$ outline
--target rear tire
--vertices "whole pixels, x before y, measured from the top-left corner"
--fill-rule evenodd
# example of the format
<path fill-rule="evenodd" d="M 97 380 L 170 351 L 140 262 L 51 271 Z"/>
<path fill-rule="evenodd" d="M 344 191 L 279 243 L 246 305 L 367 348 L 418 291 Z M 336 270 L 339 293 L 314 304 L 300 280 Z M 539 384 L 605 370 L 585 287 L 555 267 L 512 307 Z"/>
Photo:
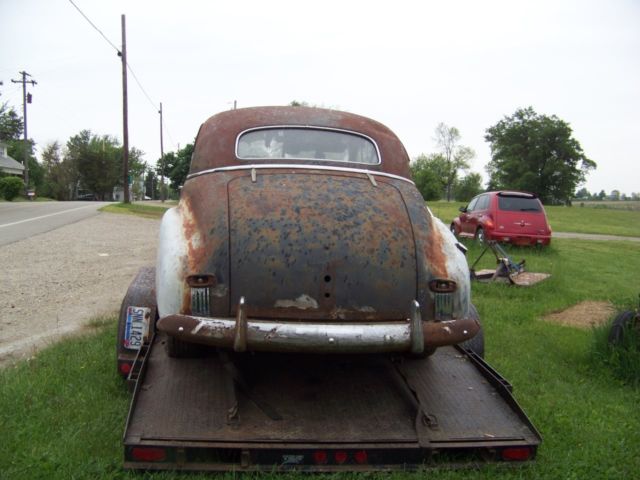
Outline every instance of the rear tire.
<path fill-rule="evenodd" d="M 480 329 L 476 335 L 470 339 L 458 344 L 466 350 L 470 350 L 479 356 L 479 357 L 484 358 L 485 350 L 484 331 L 481 324 L 480 325 Z M 471 304 L 470 309 L 471 316 L 474 316 L 478 321 L 480 323 L 480 319 L 477 310 L 473 304 Z"/>
<path fill-rule="evenodd" d="M 459 235 L 456 230 L 455 224 L 453 223 L 451 223 L 450 228 L 451 233 L 455 236 L 454 237 L 458 238 L 458 234 Z"/>
<path fill-rule="evenodd" d="M 483 245 L 486 243 L 486 237 L 484 229 L 480 226 L 476 231 L 475 236 L 475 240 L 478 244 Z"/>
<path fill-rule="evenodd" d="M 616 316 L 612 324 L 609 334 L 608 340 L 610 344 L 617 346 L 622 345 L 626 334 L 637 322 L 636 313 L 633 311 L 623 311 Z"/>

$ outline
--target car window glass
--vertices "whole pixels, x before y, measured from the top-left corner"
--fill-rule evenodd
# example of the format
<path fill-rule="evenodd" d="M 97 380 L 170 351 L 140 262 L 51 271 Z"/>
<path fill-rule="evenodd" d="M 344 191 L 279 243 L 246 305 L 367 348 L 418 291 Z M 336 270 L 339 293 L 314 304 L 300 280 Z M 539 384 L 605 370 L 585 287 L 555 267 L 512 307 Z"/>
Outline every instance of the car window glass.
<path fill-rule="evenodd" d="M 472 199 L 468 206 L 467 207 L 467 211 L 469 212 L 473 211 L 476 204 L 478 200 L 478 197 Z"/>
<path fill-rule="evenodd" d="M 489 195 L 484 195 L 480 197 L 479 197 L 475 210 L 484 210 L 488 209 L 489 203 L 490 198 Z"/>
<path fill-rule="evenodd" d="M 540 202 L 536 198 L 532 198 L 511 196 L 498 196 L 498 205 L 500 210 L 509 211 L 519 211 L 540 212 L 542 209 Z"/>
<path fill-rule="evenodd" d="M 237 143 L 236 156 L 243 160 L 266 159 L 319 160 L 371 164 L 380 164 L 377 148 L 371 139 L 347 132 L 321 129 L 286 127 L 275 127 L 248 131 L 241 134 Z"/>

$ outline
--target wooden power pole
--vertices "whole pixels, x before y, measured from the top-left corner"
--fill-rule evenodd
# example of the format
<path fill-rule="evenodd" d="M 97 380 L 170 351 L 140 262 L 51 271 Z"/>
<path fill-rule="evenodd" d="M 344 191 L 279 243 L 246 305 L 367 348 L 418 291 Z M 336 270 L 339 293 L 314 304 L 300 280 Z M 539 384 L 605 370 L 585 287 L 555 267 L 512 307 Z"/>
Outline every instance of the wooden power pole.
<path fill-rule="evenodd" d="M 160 102 L 160 107 L 159 111 L 160 119 L 160 145 L 161 155 L 160 159 L 161 163 L 161 177 L 162 175 L 161 184 L 161 201 L 164 202 L 165 200 L 165 186 L 164 182 L 165 170 L 165 165 L 163 149 L 163 115 L 162 102 Z"/>
<path fill-rule="evenodd" d="M 128 130 L 128 105 L 127 82 L 126 37 L 125 15 L 121 14 L 122 43 L 122 48 L 120 54 L 122 61 L 123 104 L 123 167 L 124 203 L 130 203 L 129 186 L 129 153 Z"/>
<path fill-rule="evenodd" d="M 27 80 L 27 78 L 32 76 L 25 71 L 20 72 L 22 78 L 19 80 L 11 80 L 12 83 L 21 83 L 23 88 L 23 117 L 24 153 L 24 157 L 23 161 L 25 169 L 24 172 L 24 176 L 25 190 L 28 191 L 29 179 L 29 169 L 28 162 L 29 154 L 27 126 L 27 104 L 31 102 L 31 94 L 27 94 L 26 87 L 27 83 L 31 83 L 32 87 L 38 83 L 34 80 Z"/>

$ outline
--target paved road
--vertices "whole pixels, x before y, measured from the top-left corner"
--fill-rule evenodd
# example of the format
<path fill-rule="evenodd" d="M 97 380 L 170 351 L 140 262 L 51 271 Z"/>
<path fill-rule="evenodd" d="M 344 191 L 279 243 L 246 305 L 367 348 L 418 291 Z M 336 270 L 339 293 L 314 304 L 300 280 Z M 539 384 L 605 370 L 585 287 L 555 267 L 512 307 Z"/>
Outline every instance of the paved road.
<path fill-rule="evenodd" d="M 640 238 L 636 237 L 631 237 L 614 235 L 596 234 L 577 233 L 571 232 L 557 232 L 553 231 L 553 237 L 558 238 L 571 238 L 587 240 L 599 240 L 603 241 L 610 240 L 616 240 L 627 241 L 640 242 Z"/>
<path fill-rule="evenodd" d="M 37 235 L 92 216 L 98 214 L 98 209 L 107 204 L 108 202 L 73 201 L 75 202 L 0 202 L 0 245 L 5 245 Z"/>

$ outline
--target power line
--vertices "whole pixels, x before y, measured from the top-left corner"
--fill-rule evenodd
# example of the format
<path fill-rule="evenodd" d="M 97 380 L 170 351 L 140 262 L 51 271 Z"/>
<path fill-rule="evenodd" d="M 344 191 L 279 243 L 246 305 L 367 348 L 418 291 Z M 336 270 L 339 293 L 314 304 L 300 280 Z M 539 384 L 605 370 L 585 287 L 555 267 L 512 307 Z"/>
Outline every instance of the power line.
<path fill-rule="evenodd" d="M 129 64 L 130 63 L 127 63 L 127 67 L 129 71 L 132 75 L 135 81 L 155 111 L 157 112 L 157 107 L 156 105 L 147 93 L 136 75 Z"/>
<path fill-rule="evenodd" d="M 123 55 L 122 54 L 121 50 L 109 40 L 103 32 L 89 19 L 87 15 L 83 13 L 81 9 L 72 1 L 74 0 L 69 0 L 69 1 L 83 17 L 87 21 L 108 43 L 111 46 L 115 49 L 119 56 Z M 157 105 L 150 97 L 142 85 L 140 81 L 128 62 L 126 64 L 129 71 L 132 75 L 135 81 L 142 92 L 150 103 L 154 110 L 157 111 Z"/>
<path fill-rule="evenodd" d="M 121 54 L 120 49 L 112 43 L 98 27 L 91 21 L 73 1 L 74 0 L 69 0 L 69 1 L 76 9 L 94 29 L 107 41 L 110 46 L 114 48 L 119 55 Z"/>

